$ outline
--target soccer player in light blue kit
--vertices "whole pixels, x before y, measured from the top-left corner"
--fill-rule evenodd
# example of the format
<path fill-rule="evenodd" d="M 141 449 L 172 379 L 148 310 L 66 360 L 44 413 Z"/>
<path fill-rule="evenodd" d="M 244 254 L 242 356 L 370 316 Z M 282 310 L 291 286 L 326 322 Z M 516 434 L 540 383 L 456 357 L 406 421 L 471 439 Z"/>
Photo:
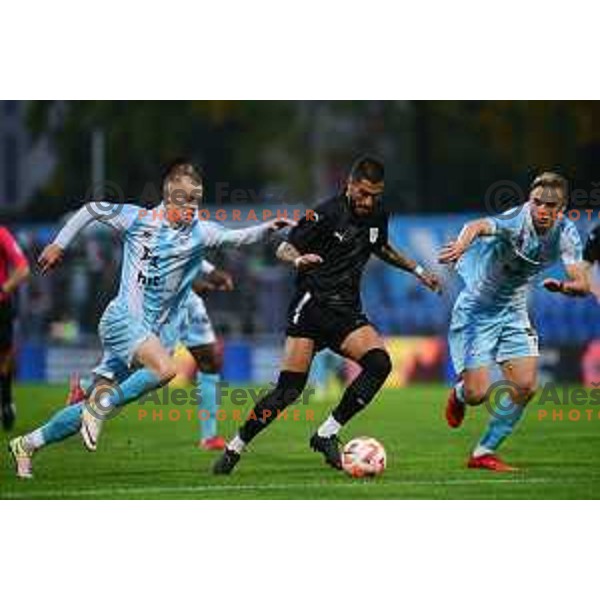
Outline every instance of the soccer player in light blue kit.
<path fill-rule="evenodd" d="M 233 280 L 230 274 L 216 267 L 207 260 L 203 260 L 200 271 L 202 276 L 193 283 L 192 290 L 181 310 L 181 317 L 173 335 L 169 334 L 172 342 L 168 349 L 174 351 L 177 340 L 186 348 L 193 358 L 196 365 L 195 381 L 201 400 L 200 408 L 202 415 L 200 422 L 198 447 L 203 450 L 216 451 L 222 450 L 225 445 L 225 439 L 217 434 L 217 401 L 222 363 L 222 355 L 217 346 L 217 340 L 214 329 L 202 297 L 203 292 L 215 290 L 228 291 L 233 290 Z M 130 374 L 130 369 L 119 361 L 117 370 L 119 377 L 115 377 L 115 370 L 106 365 L 104 362 L 93 370 L 97 384 L 100 377 L 107 379 L 102 385 L 108 385 L 110 381 L 120 382 Z M 85 389 L 92 384 L 88 381 L 81 382 L 78 373 L 71 376 L 69 396 L 66 404 L 74 404 L 85 400 Z"/>
<path fill-rule="evenodd" d="M 537 376 L 538 340 L 527 313 L 527 295 L 533 279 L 546 268 L 562 260 L 568 280 L 545 279 L 543 285 L 548 291 L 573 296 L 585 296 L 589 291 L 588 270 L 582 260 L 581 242 L 575 226 L 561 215 L 568 198 L 568 183 L 562 176 L 547 172 L 537 177 L 532 184 L 528 201 L 515 213 L 515 208 L 495 217 L 472 221 L 465 226 L 456 240 L 449 243 L 440 251 L 439 260 L 443 263 L 454 263 L 465 284 L 454 306 L 449 333 L 449 346 L 456 373 L 461 377 L 450 393 L 446 409 L 446 418 L 450 427 L 459 427 L 463 421 L 466 405 L 478 405 L 486 401 L 490 387 L 490 366 L 495 362 L 499 364 L 504 379 L 510 382 L 510 393 L 501 398 L 484 434 L 472 453 L 467 466 L 498 471 L 515 470 L 497 456 L 496 452 L 501 443 L 510 435 L 521 418 L 526 405 L 535 393 Z"/>
<path fill-rule="evenodd" d="M 225 439 L 217 434 L 217 400 L 222 364 L 222 356 L 217 346 L 217 340 L 214 329 L 202 297 L 203 292 L 215 290 L 228 291 L 233 290 L 233 280 L 230 274 L 216 267 L 207 260 L 203 260 L 200 269 L 201 277 L 193 283 L 192 290 L 180 313 L 180 318 L 173 331 L 167 332 L 162 340 L 166 348 L 173 352 L 177 342 L 181 343 L 192 356 L 196 365 L 195 381 L 201 400 L 200 408 L 202 415 L 200 422 L 198 447 L 202 449 L 218 451 L 225 447 Z M 107 355 L 100 364 L 92 371 L 95 384 L 107 386 L 113 382 L 120 383 L 133 372 L 126 364 Z M 91 382 L 86 380 L 83 383 L 78 374 L 72 374 L 70 382 L 70 389 L 66 404 L 73 404 L 84 401 L 86 396 L 85 388 L 90 388 Z"/>
<path fill-rule="evenodd" d="M 201 400 L 199 408 L 202 414 L 200 422 L 198 448 L 217 451 L 224 449 L 225 439 L 217 434 L 217 401 L 222 363 L 222 357 L 217 347 L 217 338 L 201 294 L 209 290 L 229 291 L 233 289 L 233 281 L 230 274 L 217 268 L 207 260 L 201 262 L 201 277 L 193 283 L 192 289 L 180 312 L 178 321 L 172 330 L 167 331 L 161 340 L 167 349 L 173 353 L 178 342 L 186 348 L 193 358 L 196 365 L 195 381 Z M 120 360 L 112 359 L 109 354 L 92 372 L 95 377 L 94 383 L 106 386 L 113 382 L 119 383 L 131 374 L 132 370 Z M 71 377 L 71 389 L 67 403 L 72 404 L 85 400 L 85 388 L 90 387 L 90 382 L 82 383 L 77 375 Z"/>
<path fill-rule="evenodd" d="M 286 219 L 278 219 L 254 227 L 232 230 L 197 219 L 197 208 L 203 192 L 201 176 L 196 168 L 187 161 L 177 161 L 166 170 L 163 185 L 164 202 L 153 213 L 132 205 L 85 204 L 66 224 L 51 244 L 44 249 L 39 260 L 43 273 L 54 267 L 63 259 L 64 251 L 82 229 L 94 221 L 104 222 L 122 233 L 124 242 L 120 287 L 116 297 L 109 304 L 102 315 L 98 330 L 105 354 L 103 362 L 139 368 L 126 377 L 120 385 L 103 394 L 92 392 L 87 402 L 66 407 L 53 416 L 44 426 L 26 435 L 10 440 L 10 450 L 20 478 L 32 477 L 32 457 L 34 452 L 43 446 L 64 439 L 80 430 L 86 449 L 96 451 L 104 415 L 169 382 L 177 374 L 167 338 L 172 341 L 181 318 L 181 313 L 201 266 L 205 249 L 226 246 L 236 246 L 255 243 L 267 237 L 268 233 L 291 224 Z"/>

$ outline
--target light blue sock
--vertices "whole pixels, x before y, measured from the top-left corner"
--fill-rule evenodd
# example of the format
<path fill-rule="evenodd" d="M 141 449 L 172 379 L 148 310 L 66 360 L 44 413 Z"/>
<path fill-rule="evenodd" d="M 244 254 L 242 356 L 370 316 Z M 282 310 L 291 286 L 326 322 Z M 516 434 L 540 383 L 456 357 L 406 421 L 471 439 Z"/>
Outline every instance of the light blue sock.
<path fill-rule="evenodd" d="M 43 437 L 43 443 L 48 444 L 60 441 L 78 432 L 81 425 L 81 417 L 83 402 L 77 404 L 68 406 L 55 413 L 46 424 L 41 427 L 40 431 Z"/>
<path fill-rule="evenodd" d="M 217 406 L 217 387 L 220 381 L 220 374 L 203 373 L 201 372 L 196 375 L 196 383 L 200 390 L 201 403 L 200 404 L 200 410 L 208 411 L 209 417 L 206 419 L 201 419 L 200 423 L 201 435 L 202 440 L 208 439 L 217 435 L 217 422 L 216 418 Z"/>
<path fill-rule="evenodd" d="M 81 415 L 85 403 L 81 402 L 74 405 L 67 406 L 54 414 L 45 425 L 28 435 L 33 436 L 34 447 L 58 442 L 78 432 L 81 426 Z M 115 406 L 121 406 L 134 400 L 143 394 L 159 386 L 159 379 L 150 371 L 146 369 L 141 369 L 133 374 L 120 385 L 121 393 L 114 391 L 108 400 Z"/>
<path fill-rule="evenodd" d="M 153 372 L 143 367 L 132 374 L 119 384 L 119 389 L 115 389 L 107 396 L 110 403 L 114 406 L 123 406 L 135 400 L 144 394 L 160 386 L 160 380 Z"/>
<path fill-rule="evenodd" d="M 483 449 L 495 452 L 501 444 L 512 432 L 522 417 L 525 407 L 523 404 L 515 404 L 507 393 L 499 399 L 494 408 L 495 414 L 491 416 L 486 430 L 479 442 L 478 449 Z"/>

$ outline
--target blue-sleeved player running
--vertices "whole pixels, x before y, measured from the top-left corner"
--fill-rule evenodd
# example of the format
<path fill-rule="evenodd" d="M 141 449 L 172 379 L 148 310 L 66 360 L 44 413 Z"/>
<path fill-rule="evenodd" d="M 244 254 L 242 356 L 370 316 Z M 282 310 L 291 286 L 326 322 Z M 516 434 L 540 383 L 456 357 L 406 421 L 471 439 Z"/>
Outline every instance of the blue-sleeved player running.
<path fill-rule="evenodd" d="M 562 216 L 568 197 L 568 184 L 564 177 L 547 171 L 533 180 L 528 200 L 516 213 L 514 209 L 498 216 L 472 221 L 465 226 L 456 240 L 449 243 L 440 251 L 439 260 L 443 263 L 454 263 L 465 284 L 455 303 L 449 331 L 450 352 L 459 380 L 450 393 L 446 409 L 446 418 L 450 427 L 459 427 L 463 421 L 466 405 L 479 405 L 487 400 L 490 387 L 490 367 L 495 362 L 500 366 L 504 379 L 510 382 L 510 393 L 500 400 L 498 409 L 492 414 L 487 429 L 472 453 L 467 466 L 498 471 L 515 470 L 497 456 L 496 452 L 501 443 L 510 435 L 521 418 L 527 402 L 535 395 L 537 376 L 538 339 L 528 317 L 527 296 L 532 280 L 546 268 L 561 260 L 567 275 L 567 280 L 545 279 L 543 285 L 548 291 L 573 296 L 585 296 L 589 291 L 588 269 L 583 261 L 580 237 L 573 223 Z"/>
<path fill-rule="evenodd" d="M 86 402 L 68 406 L 57 413 L 43 426 L 26 435 L 10 440 L 10 450 L 16 464 L 18 477 L 32 477 L 32 456 L 40 447 L 62 440 L 80 430 L 85 447 L 91 451 L 96 450 L 103 422 L 102 414 L 131 402 L 146 393 L 169 382 L 177 374 L 169 343 L 175 340 L 181 311 L 191 292 L 192 284 L 199 272 L 206 248 L 251 244 L 266 238 L 269 232 L 289 225 L 290 221 L 279 219 L 246 229 L 230 230 L 215 224 L 197 220 L 197 208 L 203 194 L 202 179 L 198 170 L 187 161 L 175 161 L 165 172 L 163 183 L 164 201 L 158 210 L 145 213 L 133 205 L 101 205 L 87 204 L 74 215 L 40 256 L 39 263 L 43 273 L 54 267 L 63 259 L 64 251 L 82 229 L 94 221 L 104 222 L 122 233 L 124 246 L 119 292 L 104 311 L 98 329 L 104 352 L 102 367 L 116 371 L 136 367 L 117 387 L 109 388 L 102 386 L 103 394 L 92 392 Z"/>
<path fill-rule="evenodd" d="M 222 354 L 219 350 L 215 332 L 201 295 L 210 290 L 232 291 L 233 287 L 233 279 L 229 273 L 217 268 L 207 260 L 203 260 L 200 269 L 201 277 L 193 283 L 192 290 L 182 308 L 178 325 L 169 338 L 171 342 L 167 349 L 174 350 L 172 346 L 175 339 L 186 348 L 193 358 L 196 365 L 195 383 L 201 398 L 200 408 L 203 416 L 200 420 L 198 449 L 218 451 L 225 447 L 225 439 L 217 433 L 217 400 L 222 364 Z M 90 382 L 81 380 L 78 373 L 71 375 L 67 404 L 74 404 L 85 400 L 85 389 L 90 387 Z M 120 382 L 128 376 L 131 370 L 124 364 L 119 365 L 119 377 L 112 371 L 105 372 L 106 365 L 101 364 L 94 369 L 93 373 L 97 379 L 101 377 L 110 381 Z"/>

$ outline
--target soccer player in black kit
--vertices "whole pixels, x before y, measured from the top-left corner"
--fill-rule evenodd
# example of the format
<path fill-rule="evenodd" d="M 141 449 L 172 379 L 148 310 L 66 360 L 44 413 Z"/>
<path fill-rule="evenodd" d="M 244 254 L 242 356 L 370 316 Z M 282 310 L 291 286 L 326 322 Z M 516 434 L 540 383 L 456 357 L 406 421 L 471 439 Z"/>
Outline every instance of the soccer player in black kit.
<path fill-rule="evenodd" d="M 215 474 L 230 474 L 238 462 L 244 447 L 288 406 L 298 399 L 304 389 L 314 354 L 326 347 L 358 363 L 363 369 L 346 389 L 340 402 L 310 440 L 310 447 L 324 456 L 326 462 L 334 468 L 341 469 L 340 444 L 337 435 L 340 429 L 372 400 L 384 383 L 391 370 L 391 360 L 378 333 L 362 310 L 360 295 L 361 276 L 371 254 L 398 268 L 412 273 L 433 291 L 440 291 L 438 277 L 395 250 L 388 242 L 388 217 L 381 205 L 380 198 L 384 190 L 384 166 L 377 159 L 365 157 L 355 161 L 343 192 L 321 203 L 292 229 L 287 240 L 278 247 L 277 256 L 283 261 L 293 263 L 298 271 L 295 294 L 290 304 L 283 361 L 276 387 L 259 401 L 254 410 L 256 418 L 247 420 L 212 467 Z"/>

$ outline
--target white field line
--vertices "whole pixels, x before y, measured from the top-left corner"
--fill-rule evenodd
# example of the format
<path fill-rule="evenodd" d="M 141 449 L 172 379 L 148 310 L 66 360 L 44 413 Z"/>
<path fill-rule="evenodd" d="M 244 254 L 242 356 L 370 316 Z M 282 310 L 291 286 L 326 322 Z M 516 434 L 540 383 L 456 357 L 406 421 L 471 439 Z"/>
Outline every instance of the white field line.
<path fill-rule="evenodd" d="M 25 490 L 18 492 L 0 493 L 0 499 L 23 499 L 36 495 L 43 497 L 70 498 L 101 496 L 108 497 L 118 495 L 141 495 L 161 493 L 175 494 L 180 493 L 191 493 L 195 492 L 213 494 L 241 491 L 256 491 L 299 490 L 321 488 L 333 488 L 362 489 L 366 486 L 372 485 L 372 489 L 375 495 L 378 488 L 383 487 L 429 486 L 448 487 L 456 486 L 533 484 L 538 485 L 564 483 L 570 483 L 547 478 L 533 478 L 529 479 L 513 478 L 498 478 L 494 479 L 464 479 L 430 480 L 382 481 L 376 483 L 368 481 L 293 483 L 265 484 L 212 485 L 184 486 L 174 486 L 110 487 L 67 490 L 55 490 L 39 491 L 32 489 L 29 495 Z M 28 486 L 28 482 L 23 482 L 24 486 Z"/>

